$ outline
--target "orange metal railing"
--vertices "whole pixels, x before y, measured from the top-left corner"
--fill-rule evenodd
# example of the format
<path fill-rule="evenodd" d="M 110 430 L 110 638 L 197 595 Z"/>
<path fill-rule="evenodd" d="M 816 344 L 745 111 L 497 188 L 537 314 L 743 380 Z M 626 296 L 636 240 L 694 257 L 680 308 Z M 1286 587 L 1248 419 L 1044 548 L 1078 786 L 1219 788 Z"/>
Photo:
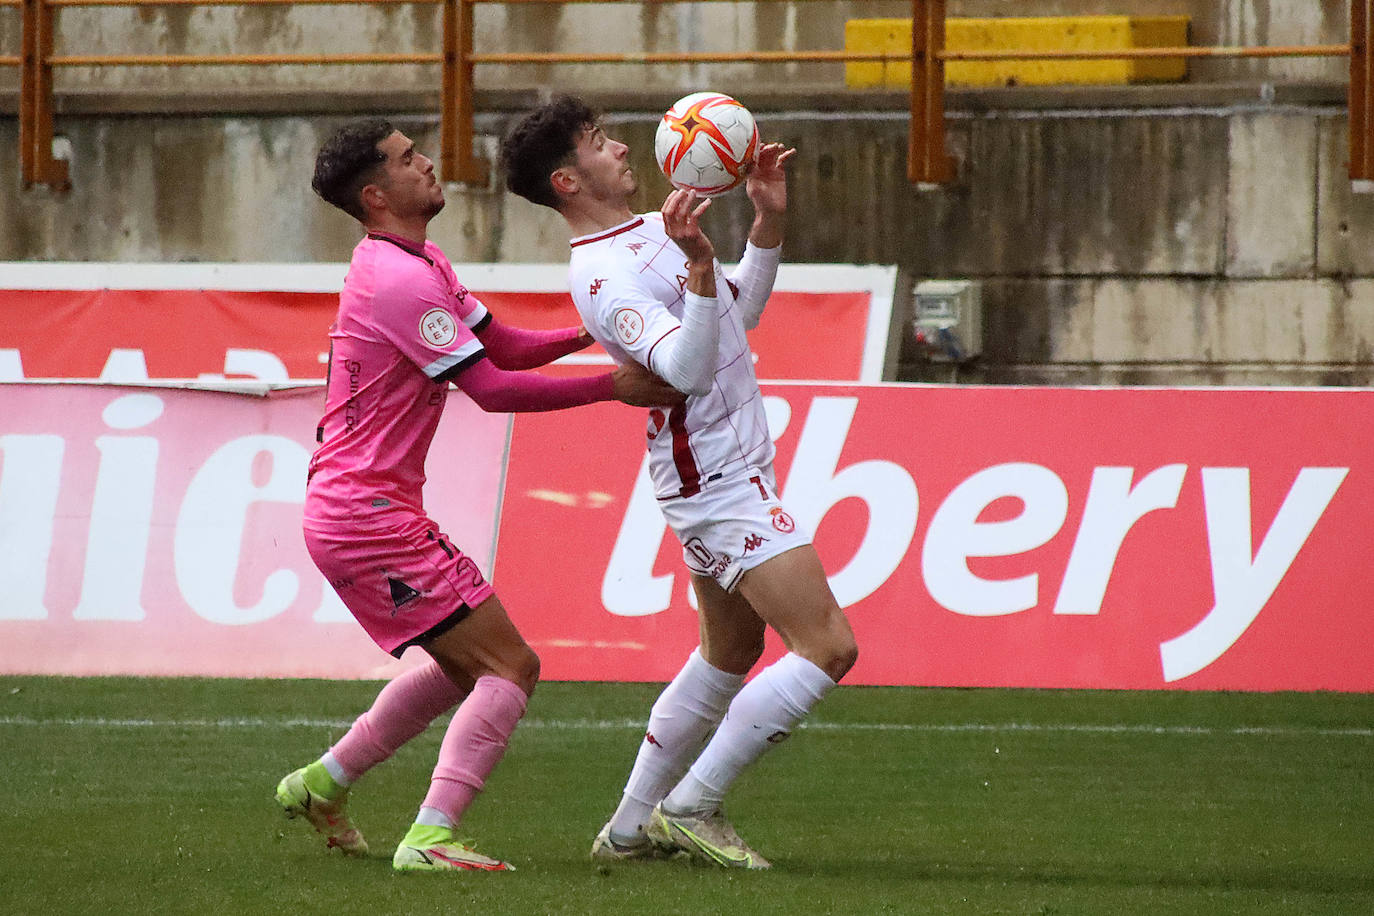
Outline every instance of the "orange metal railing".
<path fill-rule="evenodd" d="M 719 2 L 797 2 L 801 0 L 0 0 L 0 7 L 20 7 L 22 19 L 20 56 L 0 56 L 0 66 L 19 66 L 21 171 L 24 187 L 41 184 L 60 189 L 69 185 L 66 163 L 52 157 L 54 67 L 139 66 L 433 64 L 441 68 L 440 174 L 447 180 L 478 184 L 486 182 L 489 164 L 475 156 L 473 121 L 474 71 L 476 65 L 626 63 L 651 63 L 912 62 L 908 176 L 913 183 L 941 185 L 955 180 L 955 167 L 945 143 L 945 62 L 998 60 L 1346 56 L 1350 61 L 1350 176 L 1353 181 L 1374 182 L 1374 95 L 1369 92 L 1374 73 L 1370 52 L 1374 0 L 1351 0 L 1351 39 L 1350 44 L 1270 47 L 1189 47 L 1094 51 L 945 50 L 946 0 L 912 0 L 912 44 L 910 55 L 878 51 L 788 51 L 603 53 L 473 52 L 474 7 L 479 3 L 521 4 Z M 442 26 L 439 50 L 379 54 L 156 54 L 94 55 L 54 54 L 55 13 L 69 7 L 361 5 L 404 3 L 442 6 Z"/>
<path fill-rule="evenodd" d="M 1073 51 L 1065 50 L 1019 51 L 1015 50 L 949 51 L 943 47 L 946 0 L 913 0 L 912 110 L 908 170 L 913 183 L 946 184 L 954 179 L 954 165 L 946 150 L 944 127 L 944 62 L 953 61 L 1129 59 L 1134 58 L 1219 58 L 1350 57 L 1349 111 L 1350 179 L 1355 182 L 1374 182 L 1374 102 L 1369 91 L 1374 72 L 1370 57 L 1371 30 L 1374 26 L 1374 0 L 1350 0 L 1351 42 L 1343 45 L 1149 48 L 1115 50 Z"/>

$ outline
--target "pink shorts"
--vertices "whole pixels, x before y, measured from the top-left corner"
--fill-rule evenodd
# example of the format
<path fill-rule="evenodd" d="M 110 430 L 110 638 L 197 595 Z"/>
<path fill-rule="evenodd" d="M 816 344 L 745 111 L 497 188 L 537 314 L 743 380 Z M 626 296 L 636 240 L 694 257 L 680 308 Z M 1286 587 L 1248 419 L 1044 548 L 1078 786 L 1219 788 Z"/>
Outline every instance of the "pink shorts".
<path fill-rule="evenodd" d="M 329 525 L 308 522 L 303 531 L 311 558 L 370 637 L 383 649 L 398 658 L 408 646 L 422 644 L 456 625 L 494 592 L 473 561 L 452 545 L 433 521 L 421 515 L 397 516 L 392 526 L 362 530 L 351 524 Z"/>

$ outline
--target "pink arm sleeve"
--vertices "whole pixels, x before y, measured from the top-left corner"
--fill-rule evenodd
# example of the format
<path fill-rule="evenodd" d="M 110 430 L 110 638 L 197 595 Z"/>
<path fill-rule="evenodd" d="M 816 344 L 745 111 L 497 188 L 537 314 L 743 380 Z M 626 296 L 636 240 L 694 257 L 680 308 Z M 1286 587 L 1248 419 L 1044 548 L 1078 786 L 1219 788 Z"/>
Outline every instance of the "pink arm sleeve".
<path fill-rule="evenodd" d="M 543 331 L 525 329 L 502 324 L 494 319 L 476 333 L 489 358 L 499 369 L 516 370 L 529 369 L 545 365 L 562 356 L 583 348 L 577 327 Z"/>
<path fill-rule="evenodd" d="M 613 380 L 610 373 L 587 377 L 555 378 L 533 373 L 505 371 L 496 367 L 488 359 L 481 359 L 459 373 L 451 380 L 485 412 L 527 412 L 546 411 L 578 406 L 614 398 Z"/>

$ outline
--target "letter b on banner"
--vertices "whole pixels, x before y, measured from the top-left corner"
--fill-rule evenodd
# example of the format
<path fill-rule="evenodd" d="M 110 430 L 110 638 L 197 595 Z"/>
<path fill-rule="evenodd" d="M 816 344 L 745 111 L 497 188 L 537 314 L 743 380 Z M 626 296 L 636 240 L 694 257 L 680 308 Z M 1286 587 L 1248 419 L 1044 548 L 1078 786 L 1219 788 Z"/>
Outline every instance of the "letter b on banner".
<path fill-rule="evenodd" d="M 830 577 L 830 584 L 840 605 L 845 608 L 871 595 L 891 576 L 903 559 L 915 533 L 918 508 L 918 492 L 909 472 L 894 462 L 873 459 L 854 463 L 837 472 L 837 467 L 859 400 L 853 397 L 814 397 L 789 471 L 783 499 L 800 523 L 816 532 L 825 514 L 845 497 L 863 499 L 868 509 L 868 525 L 858 549 L 845 567 Z"/>

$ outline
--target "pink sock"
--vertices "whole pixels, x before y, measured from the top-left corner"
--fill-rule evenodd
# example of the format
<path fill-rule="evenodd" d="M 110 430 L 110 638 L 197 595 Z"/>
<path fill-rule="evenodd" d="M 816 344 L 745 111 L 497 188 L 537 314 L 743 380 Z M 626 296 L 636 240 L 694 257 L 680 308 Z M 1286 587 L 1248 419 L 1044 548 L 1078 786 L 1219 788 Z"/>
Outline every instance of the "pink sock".
<path fill-rule="evenodd" d="M 350 782 L 389 757 L 402 745 L 422 732 L 435 719 L 463 699 L 465 693 L 446 676 L 436 662 L 430 660 L 425 664 L 399 675 L 383 688 L 369 710 L 359 716 L 347 734 L 330 749 L 334 758 L 346 772 Z"/>
<path fill-rule="evenodd" d="M 509 738 L 525 711 L 527 698 L 524 692 L 511 681 L 491 675 L 478 678 L 473 690 L 454 715 L 443 739 L 429 791 L 422 805 L 442 812 L 456 825 L 484 784 L 487 777 L 504 754 Z"/>

